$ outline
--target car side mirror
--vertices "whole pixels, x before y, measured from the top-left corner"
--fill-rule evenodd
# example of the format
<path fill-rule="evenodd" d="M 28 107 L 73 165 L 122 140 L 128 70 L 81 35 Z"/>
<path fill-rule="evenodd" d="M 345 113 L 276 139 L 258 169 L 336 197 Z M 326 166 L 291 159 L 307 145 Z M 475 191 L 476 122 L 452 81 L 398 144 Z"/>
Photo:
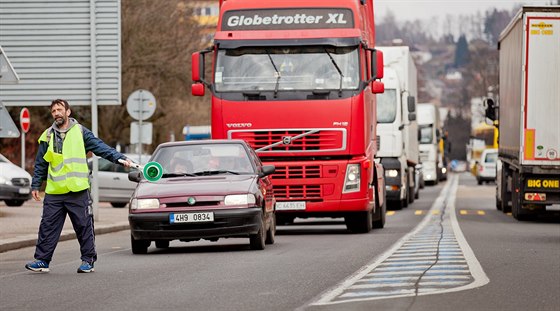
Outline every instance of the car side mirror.
<path fill-rule="evenodd" d="M 129 181 L 135 182 L 137 183 L 141 181 L 142 177 L 142 172 L 140 171 L 133 171 L 128 173 L 128 177 Z"/>
<path fill-rule="evenodd" d="M 259 174 L 259 178 L 261 178 L 270 175 L 275 172 L 275 166 L 273 165 L 264 165 L 263 167 L 262 165 L 262 170 Z"/>

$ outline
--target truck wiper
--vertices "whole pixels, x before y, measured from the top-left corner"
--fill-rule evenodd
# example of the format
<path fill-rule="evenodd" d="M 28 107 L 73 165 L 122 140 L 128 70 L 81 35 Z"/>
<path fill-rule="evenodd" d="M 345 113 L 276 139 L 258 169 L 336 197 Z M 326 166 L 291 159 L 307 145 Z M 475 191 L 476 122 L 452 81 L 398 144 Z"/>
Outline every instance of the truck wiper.
<path fill-rule="evenodd" d="M 281 77 L 281 75 L 276 66 L 269 52 L 267 50 L 266 52 L 267 54 L 273 67 L 275 71 L 276 77 L 276 81 L 274 93 L 274 98 L 277 98 L 277 96 L 279 85 L 279 81 Z"/>
<path fill-rule="evenodd" d="M 344 76 L 340 68 L 334 59 L 331 55 L 327 50 L 326 47 L 324 50 L 327 55 L 328 55 L 332 62 L 338 72 L 340 76 L 339 87 L 339 97 L 343 96 L 342 95 L 342 85 Z"/>

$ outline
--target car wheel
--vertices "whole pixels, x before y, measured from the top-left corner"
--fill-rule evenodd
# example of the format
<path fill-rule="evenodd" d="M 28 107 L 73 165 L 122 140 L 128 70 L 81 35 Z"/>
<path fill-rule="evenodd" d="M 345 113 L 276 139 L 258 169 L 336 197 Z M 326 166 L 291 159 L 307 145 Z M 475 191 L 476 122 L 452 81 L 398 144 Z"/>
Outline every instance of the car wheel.
<path fill-rule="evenodd" d="M 152 241 L 146 240 L 136 240 L 131 234 L 131 243 L 132 253 L 135 254 L 147 254 L 148 247 L 150 246 L 151 242 Z"/>
<path fill-rule="evenodd" d="M 5 200 L 6 205 L 9 206 L 15 207 L 20 206 L 22 206 L 24 202 L 24 200 Z"/>
<path fill-rule="evenodd" d="M 274 212 L 271 216 L 271 223 L 266 235 L 266 239 L 265 243 L 268 244 L 274 244 L 275 240 L 276 226 L 276 218 Z"/>
<path fill-rule="evenodd" d="M 112 202 L 110 203 L 112 207 L 117 208 L 121 208 L 125 207 L 127 203 L 120 203 Z"/>
<path fill-rule="evenodd" d="M 168 240 L 156 240 L 155 243 L 156 248 L 165 249 L 169 248 L 170 241 Z"/>
<path fill-rule="evenodd" d="M 265 247 L 266 234 L 265 229 L 264 222 L 261 218 L 260 225 L 259 229 L 257 233 L 258 234 L 251 234 L 249 238 L 250 240 L 250 248 L 253 250 L 263 250 Z"/>

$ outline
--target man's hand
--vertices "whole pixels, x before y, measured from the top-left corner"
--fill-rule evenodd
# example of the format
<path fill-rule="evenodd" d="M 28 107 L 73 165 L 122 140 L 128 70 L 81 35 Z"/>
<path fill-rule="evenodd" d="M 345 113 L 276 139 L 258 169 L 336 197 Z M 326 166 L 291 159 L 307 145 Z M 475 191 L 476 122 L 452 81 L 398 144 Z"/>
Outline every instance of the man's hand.
<path fill-rule="evenodd" d="M 35 201 L 40 201 L 41 199 L 39 195 L 40 191 L 39 193 L 39 190 L 32 190 L 32 196 Z"/>
<path fill-rule="evenodd" d="M 131 167 L 133 162 L 130 159 L 122 160 L 122 159 L 118 161 L 123 164 L 126 167 Z"/>

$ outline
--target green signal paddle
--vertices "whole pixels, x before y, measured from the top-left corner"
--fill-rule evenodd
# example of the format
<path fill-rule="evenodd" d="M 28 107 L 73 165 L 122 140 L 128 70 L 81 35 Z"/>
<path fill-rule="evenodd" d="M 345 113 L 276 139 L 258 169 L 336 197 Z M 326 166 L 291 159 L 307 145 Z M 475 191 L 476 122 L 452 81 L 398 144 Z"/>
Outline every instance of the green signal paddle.
<path fill-rule="evenodd" d="M 162 178 L 163 172 L 162 165 L 157 162 L 149 162 L 144 166 L 143 170 L 143 174 L 147 181 L 153 182 L 157 181 Z"/>
<path fill-rule="evenodd" d="M 150 182 L 155 182 L 162 178 L 163 173 L 163 169 L 161 165 L 157 162 L 151 161 L 153 162 L 148 162 L 146 165 L 142 166 L 136 163 L 132 163 L 131 166 L 141 170 L 145 179 Z M 126 160 L 118 159 L 119 162 L 124 164 Z"/>

